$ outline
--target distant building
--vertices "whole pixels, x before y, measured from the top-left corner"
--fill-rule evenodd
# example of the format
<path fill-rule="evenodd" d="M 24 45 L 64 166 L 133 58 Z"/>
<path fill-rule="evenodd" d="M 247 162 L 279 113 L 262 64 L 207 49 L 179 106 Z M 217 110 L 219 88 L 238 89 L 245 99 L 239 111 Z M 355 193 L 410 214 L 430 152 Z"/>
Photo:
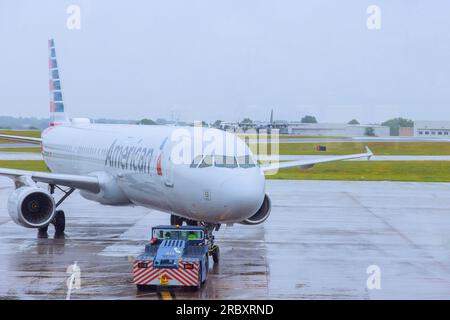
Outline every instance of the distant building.
<path fill-rule="evenodd" d="M 270 114 L 269 121 L 255 121 L 250 124 L 245 124 L 241 122 L 221 122 L 219 128 L 223 130 L 230 130 L 235 132 L 239 130 L 255 129 L 259 133 L 265 132 L 270 133 L 273 129 L 277 129 L 279 134 L 306 136 L 319 136 L 342 137 L 361 137 L 368 136 L 369 131 L 372 136 L 381 137 L 385 137 L 390 136 L 390 127 L 373 124 L 364 125 L 360 124 L 330 123 L 303 123 L 299 121 L 274 120 L 273 108 Z"/>
<path fill-rule="evenodd" d="M 390 127 L 381 125 L 371 124 L 351 125 L 347 124 L 346 127 L 346 136 L 349 137 L 358 137 L 367 136 L 366 132 L 370 128 L 374 129 L 373 130 L 375 138 L 376 137 L 389 137 L 390 135 Z"/>
<path fill-rule="evenodd" d="M 445 138 L 449 138 L 450 134 L 450 121 L 430 121 L 418 120 L 414 122 L 414 136 L 419 137 L 424 137 Z"/>
<path fill-rule="evenodd" d="M 257 122 L 256 124 L 256 128 L 257 132 L 260 132 L 260 130 L 267 130 L 267 133 L 270 133 L 272 129 L 277 129 L 280 135 L 281 134 L 288 134 L 288 129 L 289 125 L 288 121 L 282 120 L 277 120 L 273 121 L 272 119 L 272 121 L 268 123 L 262 122 Z"/>
<path fill-rule="evenodd" d="M 311 136 L 357 137 L 366 136 L 368 128 L 372 128 L 375 136 L 380 137 L 385 137 L 390 136 L 390 128 L 386 126 L 376 125 L 355 125 L 336 123 L 311 123 L 289 122 L 288 127 L 288 134 L 292 135 Z"/>
<path fill-rule="evenodd" d="M 412 127 L 400 127 L 399 130 L 399 136 L 414 136 L 414 128 Z"/>
<path fill-rule="evenodd" d="M 239 123 L 235 122 L 226 122 L 224 121 L 220 123 L 219 128 L 223 130 L 227 130 L 236 131 L 239 127 Z"/>

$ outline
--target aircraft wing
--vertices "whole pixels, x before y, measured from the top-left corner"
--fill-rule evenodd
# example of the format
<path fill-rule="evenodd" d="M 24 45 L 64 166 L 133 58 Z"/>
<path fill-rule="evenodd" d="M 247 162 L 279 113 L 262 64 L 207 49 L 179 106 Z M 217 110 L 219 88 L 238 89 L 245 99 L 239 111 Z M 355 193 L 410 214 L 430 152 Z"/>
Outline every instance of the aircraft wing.
<path fill-rule="evenodd" d="M 40 182 L 79 189 L 90 191 L 96 193 L 100 192 L 100 188 L 98 178 L 93 176 L 85 176 L 79 175 L 63 174 L 44 172 L 38 172 L 12 169 L 0 168 L 0 176 L 5 176 L 10 178 L 16 181 L 21 178 L 30 178 L 36 182 Z"/>
<path fill-rule="evenodd" d="M 324 157 L 320 159 L 313 159 L 294 161 L 279 162 L 266 166 L 261 166 L 261 171 L 266 172 L 271 171 L 283 168 L 296 167 L 309 168 L 319 163 L 323 163 L 337 161 L 354 159 L 367 157 L 369 159 L 373 154 L 371 150 L 366 146 L 366 153 L 346 155 L 340 156 L 336 156 Z"/>
<path fill-rule="evenodd" d="M 21 142 L 36 144 L 41 144 L 42 140 L 41 138 L 37 138 L 21 136 L 9 135 L 4 134 L 0 134 L 0 139 L 10 140 L 14 141 Z"/>

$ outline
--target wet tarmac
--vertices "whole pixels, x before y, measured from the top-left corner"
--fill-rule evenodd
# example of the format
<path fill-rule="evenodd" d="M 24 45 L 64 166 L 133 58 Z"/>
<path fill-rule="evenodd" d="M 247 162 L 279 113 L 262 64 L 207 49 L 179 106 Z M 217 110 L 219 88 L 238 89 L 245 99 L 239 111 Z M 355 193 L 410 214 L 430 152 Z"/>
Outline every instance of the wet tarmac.
<path fill-rule="evenodd" d="M 218 299 L 417 299 L 450 299 L 450 185 L 441 183 L 345 182 L 321 181 L 268 181 L 267 186 L 273 205 L 271 217 L 263 225 L 223 227 L 216 235 L 221 251 L 221 263 L 211 267 L 208 282 L 197 292 L 178 290 L 155 292 L 138 292 L 132 283 L 131 264 L 132 258 L 142 251 L 152 225 L 168 223 L 169 215 L 140 207 L 116 207 L 102 206 L 83 199 L 75 192 L 63 205 L 66 215 L 67 228 L 65 238 L 54 238 L 53 229 L 49 228 L 49 239 L 38 239 L 36 230 L 23 228 L 10 221 L 6 207 L 12 184 L 8 179 L 0 178 L 0 299 L 66 299 L 68 290 L 66 283 L 70 275 L 66 270 L 75 263 L 80 268 L 79 283 L 71 292 L 71 299 Z M 368 289 L 367 284 L 367 268 L 372 265 L 379 267 L 380 289 Z"/>

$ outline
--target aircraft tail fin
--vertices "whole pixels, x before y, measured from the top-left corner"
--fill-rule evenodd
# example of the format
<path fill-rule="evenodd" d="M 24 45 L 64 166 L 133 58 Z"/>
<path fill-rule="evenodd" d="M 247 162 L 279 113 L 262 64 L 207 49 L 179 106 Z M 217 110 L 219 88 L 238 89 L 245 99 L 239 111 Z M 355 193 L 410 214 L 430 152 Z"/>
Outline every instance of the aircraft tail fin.
<path fill-rule="evenodd" d="M 69 123 L 70 122 L 66 114 L 62 95 L 61 84 L 58 65 L 56 57 L 56 52 L 53 38 L 48 41 L 49 53 L 49 80 L 50 102 L 50 107 L 51 119 L 50 126 L 52 126 Z"/>

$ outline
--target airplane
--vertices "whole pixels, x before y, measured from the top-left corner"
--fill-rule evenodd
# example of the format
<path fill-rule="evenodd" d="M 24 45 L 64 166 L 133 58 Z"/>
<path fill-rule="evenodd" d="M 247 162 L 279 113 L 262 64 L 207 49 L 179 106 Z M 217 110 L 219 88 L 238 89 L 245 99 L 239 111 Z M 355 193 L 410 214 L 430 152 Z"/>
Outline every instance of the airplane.
<path fill-rule="evenodd" d="M 59 206 L 77 189 L 84 198 L 104 205 L 119 206 L 135 205 L 156 209 L 170 214 L 170 224 L 175 225 L 204 225 L 210 253 L 216 263 L 219 259 L 219 248 L 214 242 L 213 231 L 219 230 L 221 224 L 232 224 L 236 223 L 255 225 L 262 223 L 270 216 L 271 200 L 265 189 L 265 173 L 275 169 L 291 167 L 310 167 L 318 163 L 369 157 L 374 154 L 367 148 L 365 153 L 306 160 L 282 162 L 266 166 L 257 164 L 249 147 L 239 138 L 231 133 L 216 129 L 208 129 L 213 134 L 235 145 L 235 148 L 218 148 L 211 151 L 202 148 L 198 154 L 186 152 L 184 161 L 176 161 L 173 150 L 179 146 L 179 140 L 173 139 L 174 134 L 183 133 L 195 136 L 195 128 L 154 125 L 130 125 L 94 124 L 89 119 L 79 118 L 68 119 L 64 105 L 54 40 L 49 39 L 49 79 L 51 124 L 42 133 L 41 139 L 1 134 L 0 138 L 41 145 L 43 158 L 50 172 L 39 172 L 0 168 L 0 175 L 13 179 L 15 188 L 8 200 L 7 208 L 12 220 L 23 227 L 39 229 L 38 236 L 46 236 L 50 223 L 55 226 L 55 234 L 65 234 L 65 212 Z M 62 198 L 56 199 L 55 189 L 62 190 Z"/>

